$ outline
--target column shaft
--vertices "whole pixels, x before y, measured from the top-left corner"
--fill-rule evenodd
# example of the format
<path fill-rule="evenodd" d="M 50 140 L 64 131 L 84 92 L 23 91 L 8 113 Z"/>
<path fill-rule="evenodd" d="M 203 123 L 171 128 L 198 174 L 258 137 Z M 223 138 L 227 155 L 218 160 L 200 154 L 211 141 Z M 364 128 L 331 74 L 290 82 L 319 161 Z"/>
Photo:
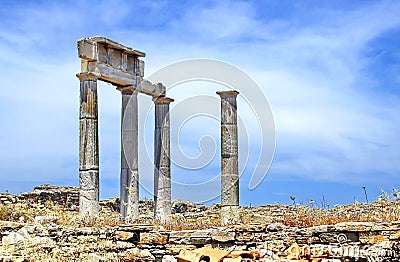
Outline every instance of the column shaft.
<path fill-rule="evenodd" d="M 138 162 L 138 110 L 137 91 L 130 89 L 121 89 L 122 95 L 121 130 L 121 157 L 120 192 L 120 211 L 121 219 L 128 221 L 133 221 L 139 219 L 139 212 L 138 208 L 139 202 L 139 185 Z"/>
<path fill-rule="evenodd" d="M 98 216 L 99 210 L 99 156 L 98 133 L 98 112 L 97 89 L 97 78 L 93 75 L 81 73 L 77 75 L 80 80 L 80 128 L 79 151 L 79 155 L 80 191 L 80 195 L 79 199 L 80 213 L 81 218 L 88 220 L 94 219 Z"/>
<path fill-rule="evenodd" d="M 239 92 L 235 91 L 222 91 L 217 93 L 221 98 L 221 207 L 222 205 L 221 213 L 222 223 L 232 223 L 237 215 L 237 210 L 239 206 L 239 186 L 238 163 L 238 142 L 237 119 L 237 105 L 236 98 Z"/>
<path fill-rule="evenodd" d="M 171 213 L 171 186 L 170 163 L 170 128 L 169 105 L 174 99 L 163 97 L 153 98 L 155 105 L 155 122 L 154 145 L 154 202 L 155 204 L 154 215 L 157 220 L 164 222 L 168 220 Z"/>

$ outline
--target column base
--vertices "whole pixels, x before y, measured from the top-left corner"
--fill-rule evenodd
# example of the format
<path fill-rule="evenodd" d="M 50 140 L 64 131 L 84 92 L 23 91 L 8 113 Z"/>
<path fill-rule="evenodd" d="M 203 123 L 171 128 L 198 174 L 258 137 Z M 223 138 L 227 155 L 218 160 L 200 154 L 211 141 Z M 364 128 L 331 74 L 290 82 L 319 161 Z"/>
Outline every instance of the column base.
<path fill-rule="evenodd" d="M 127 209 L 126 212 L 125 222 L 131 223 L 139 220 L 139 192 L 138 175 L 138 171 L 136 170 L 132 170 L 130 176 L 131 181 L 129 182 L 128 195 Z"/>
<path fill-rule="evenodd" d="M 157 209 L 155 212 L 155 219 L 160 222 L 162 223 L 166 223 L 170 222 L 171 218 L 171 206 L 170 202 L 168 203 L 162 203 L 158 202 L 157 205 L 161 205 L 164 207 L 157 207 Z"/>
<path fill-rule="evenodd" d="M 220 211 L 220 215 L 221 223 L 224 225 L 234 224 L 238 223 L 240 219 L 239 212 L 239 206 L 222 206 Z"/>
<path fill-rule="evenodd" d="M 120 219 L 121 221 L 125 221 L 127 215 L 128 201 L 128 189 L 130 174 L 130 169 L 128 168 L 121 168 L 120 179 Z"/>
<path fill-rule="evenodd" d="M 80 192 L 79 203 L 79 210 L 81 219 L 88 222 L 94 220 L 98 217 L 99 213 L 99 205 L 98 190 L 85 190 L 81 188 Z"/>

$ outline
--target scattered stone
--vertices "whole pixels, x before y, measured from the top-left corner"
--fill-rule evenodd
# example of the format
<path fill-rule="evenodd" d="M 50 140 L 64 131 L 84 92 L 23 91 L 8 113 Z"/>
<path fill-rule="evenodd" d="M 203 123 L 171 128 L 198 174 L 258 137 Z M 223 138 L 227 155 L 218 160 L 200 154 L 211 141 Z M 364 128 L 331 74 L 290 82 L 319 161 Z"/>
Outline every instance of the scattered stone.
<path fill-rule="evenodd" d="M 24 237 L 20 234 L 16 232 L 11 232 L 10 234 L 2 237 L 2 245 L 5 246 L 10 246 L 18 243 L 24 241 Z"/>
<path fill-rule="evenodd" d="M 162 262 L 177 262 L 177 259 L 173 256 L 169 255 L 165 255 L 164 257 L 163 255 Z"/>
<path fill-rule="evenodd" d="M 234 241 L 235 239 L 235 231 L 227 231 L 217 230 L 213 230 L 210 235 L 212 240 L 218 242 L 225 242 Z"/>
<path fill-rule="evenodd" d="M 107 262 L 107 259 L 104 258 L 96 254 L 89 254 L 86 260 L 88 262 Z"/>
<path fill-rule="evenodd" d="M 32 192 L 24 193 L 17 196 L 18 201 L 27 201 L 31 203 L 40 203 L 44 204 L 50 201 L 55 204 L 63 205 L 69 208 L 73 206 L 79 206 L 79 188 L 73 187 L 57 186 L 46 184 L 44 185 L 36 186 Z"/>
<path fill-rule="evenodd" d="M 163 245 L 167 244 L 168 240 L 168 234 L 164 234 L 157 232 L 150 232 L 148 233 L 140 233 L 140 243 L 143 244 L 158 244 Z"/>
<path fill-rule="evenodd" d="M 173 202 L 172 209 L 172 214 L 179 213 L 183 213 L 187 211 L 188 207 L 188 205 L 184 202 L 175 202 L 174 204 Z"/>
<path fill-rule="evenodd" d="M 125 256 L 123 259 L 123 261 L 146 261 L 150 262 L 151 261 L 155 261 L 155 257 L 147 250 L 141 250 L 137 248 L 133 248 L 126 251 Z"/>
<path fill-rule="evenodd" d="M 275 232 L 283 230 L 285 227 L 286 226 L 281 223 L 273 223 L 268 225 L 267 226 L 266 230 L 271 232 Z"/>
<path fill-rule="evenodd" d="M 117 231 L 116 233 L 116 237 L 118 240 L 127 241 L 132 240 L 134 237 L 135 236 L 133 232 L 121 231 Z"/>
<path fill-rule="evenodd" d="M 202 261 L 217 262 L 221 261 L 225 256 L 229 254 L 230 253 L 224 250 L 207 247 L 203 247 L 192 251 L 184 250 L 177 256 L 176 257 L 178 261 L 179 262 L 183 261 L 192 262 L 198 262 Z"/>
<path fill-rule="evenodd" d="M 34 220 L 35 223 L 41 224 L 56 223 L 56 222 L 58 218 L 55 216 L 36 216 Z"/>
<path fill-rule="evenodd" d="M 0 221 L 0 262 L 7 261 L 161 261 L 169 262 L 186 261 L 212 261 L 214 255 L 221 261 L 318 261 L 322 262 L 355 261 L 400 261 L 400 222 L 353 222 L 298 228 L 285 225 L 281 215 L 286 213 L 297 214 L 299 207 L 276 205 L 267 205 L 259 207 L 242 207 L 239 216 L 244 217 L 249 213 L 251 218 L 260 213 L 265 219 L 257 223 L 253 221 L 224 226 L 218 225 L 205 229 L 177 230 L 190 223 L 196 227 L 195 221 L 200 225 L 205 221 L 219 221 L 220 205 L 206 206 L 183 201 L 187 210 L 174 215 L 178 217 L 172 227 L 169 223 L 162 226 L 151 224 L 153 203 L 149 200 L 143 200 L 139 202 L 142 208 L 140 216 L 147 217 L 143 222 L 135 224 L 116 223 L 115 225 L 95 226 L 81 226 L 79 221 L 70 225 L 62 225 L 62 216 L 39 216 L 34 218 L 24 215 L 26 223 L 20 222 Z M 334 214 L 354 214 L 354 212 L 380 212 L 384 210 L 383 203 L 374 203 L 367 205 L 341 206 L 334 210 L 326 210 Z M 41 203 L 26 202 L 25 197 L 8 195 L 3 200 L 0 194 L 0 201 L 6 201 L 11 208 L 26 203 L 39 209 L 45 209 L 47 204 L 51 205 L 52 201 Z M 35 197 L 42 197 L 43 202 L 49 194 L 51 186 L 36 189 Z M 114 214 L 109 204 L 101 205 L 103 212 L 110 216 Z M 173 204 L 178 209 L 184 205 Z M 174 227 L 176 230 L 166 230 Z M 37 192 L 48 192 L 43 194 Z M 210 250 L 216 254 L 209 253 Z"/>

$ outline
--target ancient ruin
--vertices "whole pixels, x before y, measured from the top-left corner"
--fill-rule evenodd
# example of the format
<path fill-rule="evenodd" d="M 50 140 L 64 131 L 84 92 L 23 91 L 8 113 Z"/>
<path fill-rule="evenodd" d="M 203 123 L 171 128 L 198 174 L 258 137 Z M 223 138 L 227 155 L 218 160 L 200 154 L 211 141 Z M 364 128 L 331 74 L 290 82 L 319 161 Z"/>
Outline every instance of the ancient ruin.
<path fill-rule="evenodd" d="M 81 60 L 81 72 L 76 75 L 80 81 L 80 168 L 80 191 L 79 204 L 81 217 L 85 219 L 93 219 L 97 217 L 99 212 L 99 166 L 97 81 L 101 80 L 116 86 L 122 95 L 121 126 L 121 162 L 120 185 L 120 211 L 121 219 L 128 221 L 134 221 L 138 220 L 139 186 L 138 155 L 138 103 L 137 98 L 138 92 L 152 96 L 155 107 L 154 160 L 154 198 L 155 202 L 154 217 L 160 221 L 166 221 L 171 213 L 170 139 L 169 104 L 175 100 L 166 97 L 166 87 L 159 83 L 154 84 L 144 78 L 144 62 L 140 58 L 146 54 L 103 37 L 92 37 L 78 40 L 78 53 Z M 237 117 L 236 91 L 222 91 L 217 93 L 221 96 L 221 161 L 222 169 L 221 186 L 222 220 L 227 222 L 234 218 L 239 205 Z"/>
<path fill-rule="evenodd" d="M 321 207 L 313 203 L 285 205 L 279 204 L 267 204 L 260 206 L 239 206 L 237 91 L 223 91 L 217 92 L 221 99 L 221 203 L 210 206 L 186 201 L 171 201 L 170 131 L 169 104 L 175 100 L 165 96 L 166 88 L 161 84 L 153 84 L 143 79 L 143 53 L 102 37 L 94 37 L 78 41 L 79 53 L 82 60 L 82 71 L 77 75 L 80 81 L 80 188 L 43 185 L 35 187 L 33 191 L 15 195 L 0 192 L 0 262 L 19 261 L 130 261 L 181 262 L 288 261 L 323 262 L 360 261 L 400 261 L 400 227 L 399 216 L 400 198 L 396 189 L 392 197 L 388 194 L 371 203 L 356 202 L 352 205 L 336 205 L 332 208 L 323 203 Z M 120 197 L 99 201 L 99 166 L 97 84 L 98 79 L 114 84 L 122 95 L 121 132 L 121 188 Z M 138 101 L 137 96 L 139 92 L 151 95 L 155 106 L 154 159 L 154 200 L 139 200 L 138 141 Z M 126 221 L 135 223 L 121 223 L 120 217 Z M 81 218 L 95 219 L 87 222 Z"/>
<path fill-rule="evenodd" d="M 138 133 L 137 96 L 138 92 L 152 96 L 157 108 L 166 104 L 158 101 L 174 101 L 165 97 L 165 87 L 161 84 L 153 84 L 143 79 L 144 73 L 144 63 L 140 58 L 146 55 L 142 52 L 103 37 L 92 37 L 78 40 L 78 53 L 81 60 L 81 71 L 77 76 L 80 81 L 80 169 L 80 213 L 83 218 L 92 219 L 98 217 L 99 207 L 99 161 L 98 128 L 97 81 L 101 80 L 115 85 L 122 95 L 121 140 L 121 170 L 120 191 L 121 205 L 120 210 L 121 218 L 129 221 L 135 220 L 138 213 L 139 186 L 138 159 Z M 164 151 L 169 152 L 169 149 L 162 149 L 169 146 L 169 134 L 163 139 L 155 138 L 155 159 L 160 159 Z M 169 128 L 163 126 L 163 120 L 168 118 L 168 110 L 156 110 L 156 118 L 158 125 L 155 132 L 169 132 Z M 159 167 L 163 169 L 163 175 L 170 178 L 169 169 L 162 167 L 169 166 L 169 156 L 167 156 Z M 156 205 L 155 214 L 162 214 L 169 211 L 162 205 Z M 166 188 L 170 180 L 165 178 L 162 185 Z M 159 177 L 157 169 L 154 176 Z M 158 199 L 163 204 L 164 200 Z M 167 198 L 166 193 L 161 190 Z"/>

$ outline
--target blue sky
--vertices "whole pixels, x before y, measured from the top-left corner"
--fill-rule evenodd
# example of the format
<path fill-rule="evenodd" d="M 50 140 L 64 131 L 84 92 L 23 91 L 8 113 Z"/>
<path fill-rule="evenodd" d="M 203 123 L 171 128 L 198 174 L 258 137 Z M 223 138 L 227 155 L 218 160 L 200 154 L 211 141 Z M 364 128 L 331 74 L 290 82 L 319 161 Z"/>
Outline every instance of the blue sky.
<path fill-rule="evenodd" d="M 0 131 L 0 191 L 21 192 L 31 190 L 34 185 L 46 183 L 78 186 L 78 81 L 75 75 L 80 68 L 75 42 L 80 38 L 101 35 L 146 52 L 146 76 L 171 63 L 191 58 L 209 58 L 221 60 L 237 66 L 249 74 L 260 86 L 273 111 L 276 128 L 276 153 L 269 172 L 261 184 L 254 190 L 248 189 L 251 172 L 245 170 L 241 178 L 241 204 L 291 203 L 289 196 L 294 195 L 298 202 L 321 201 L 322 196 L 331 204 L 365 201 L 362 185 L 366 187 L 370 199 L 377 199 L 381 188 L 390 191 L 392 187 L 399 187 L 400 165 L 399 115 L 400 109 L 400 1 L 245 1 L 12 1 L 2 0 L 0 5 L 0 115 L 2 124 Z M 118 195 L 120 152 L 120 95 L 111 85 L 100 83 L 99 88 L 101 175 L 101 197 L 108 197 Z M 203 169 L 189 171 L 174 164 L 171 175 L 183 183 L 212 179 L 219 171 L 219 131 L 218 120 L 202 117 L 187 122 L 179 132 L 179 145 L 185 154 L 191 157 L 200 155 L 199 140 L 205 135 L 213 139 L 203 140 L 205 148 L 213 148 L 215 156 Z M 151 189 L 152 173 L 151 165 L 143 155 L 152 155 L 152 112 L 148 115 L 142 116 L 144 142 L 140 145 L 141 163 L 142 197 L 152 197 L 146 191 Z M 214 92 L 224 88 L 215 84 L 197 83 L 178 86 L 168 94 L 178 102 L 205 93 L 218 99 Z M 175 185 L 172 196 L 176 199 L 199 200 L 198 195 L 219 192 L 218 180 L 206 187 L 193 189 Z M 246 168 L 254 168 L 257 162 L 257 147 L 260 143 L 259 137 L 251 135 L 250 127 L 248 161 Z M 140 106 L 152 103 L 148 97 L 139 96 Z M 244 116 L 240 119 L 251 126 L 255 119 Z M 246 112 L 246 104 L 239 98 L 239 111 Z M 179 156 L 172 160 L 179 163 Z"/>

